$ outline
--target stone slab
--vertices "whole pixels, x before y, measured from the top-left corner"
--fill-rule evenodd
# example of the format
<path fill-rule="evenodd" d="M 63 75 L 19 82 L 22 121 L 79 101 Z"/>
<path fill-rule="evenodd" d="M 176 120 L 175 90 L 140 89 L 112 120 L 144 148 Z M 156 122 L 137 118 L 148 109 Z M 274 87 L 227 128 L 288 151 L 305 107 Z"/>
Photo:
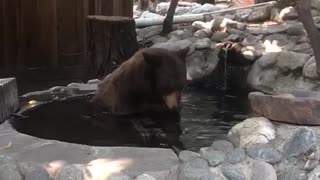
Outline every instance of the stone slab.
<path fill-rule="evenodd" d="M 0 123 L 2 123 L 9 117 L 11 113 L 15 112 L 18 108 L 19 107 L 18 92 L 17 88 L 16 79 L 14 78 L 7 78 L 5 79 L 0 79 Z"/>
<path fill-rule="evenodd" d="M 81 164 L 88 165 L 88 167 L 92 167 L 92 165 L 102 163 L 107 166 L 112 166 L 117 169 L 115 173 L 123 173 L 132 176 L 142 175 L 145 172 L 149 172 L 166 171 L 180 162 L 177 156 L 171 149 L 151 148 L 121 147 L 98 147 L 82 145 L 50 140 L 45 140 L 20 133 L 14 130 L 8 121 L 0 125 L 0 154 L 4 154 L 13 157 L 23 163 L 32 162 L 47 165 L 53 162 L 63 161 L 65 165 L 72 164 Z"/>
<path fill-rule="evenodd" d="M 314 92 L 299 92 L 295 93 L 293 92 L 289 94 L 273 95 L 268 95 L 261 93 L 255 92 L 249 94 L 249 98 L 251 114 L 255 116 L 263 116 L 269 119 L 274 121 L 294 124 L 305 125 L 320 125 L 320 98 L 318 94 Z"/>

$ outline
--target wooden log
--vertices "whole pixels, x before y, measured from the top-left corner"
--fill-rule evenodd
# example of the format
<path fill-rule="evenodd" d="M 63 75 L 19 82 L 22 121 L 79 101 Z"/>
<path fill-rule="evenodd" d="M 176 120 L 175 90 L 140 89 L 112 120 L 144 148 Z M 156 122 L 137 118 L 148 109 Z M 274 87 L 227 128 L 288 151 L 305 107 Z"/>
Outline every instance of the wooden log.
<path fill-rule="evenodd" d="M 212 19 L 212 16 L 215 15 L 222 14 L 227 12 L 238 11 L 236 10 L 246 9 L 255 8 L 263 6 L 272 6 L 276 4 L 276 2 L 274 1 L 269 1 L 271 2 L 262 3 L 254 5 L 245 6 L 241 7 L 237 7 L 229 8 L 221 10 L 205 13 L 200 14 L 196 14 L 186 15 L 176 16 L 173 18 L 173 22 L 174 24 L 185 23 L 191 23 L 195 21 L 204 21 L 207 19 Z M 165 17 L 159 17 L 157 18 L 147 18 L 135 19 L 136 25 L 139 28 L 157 25 L 162 25 L 164 21 Z M 211 18 L 209 17 L 210 15 L 211 17 Z"/>
<path fill-rule="evenodd" d="M 9 118 L 10 114 L 15 112 L 18 108 L 19 107 L 18 92 L 15 78 L 7 78 L 5 79 L 0 79 L 0 123 L 2 123 Z"/>
<path fill-rule="evenodd" d="M 87 47 L 88 59 L 92 68 L 90 73 L 93 78 L 102 77 L 108 74 L 118 67 L 122 62 L 130 58 L 138 49 L 138 45 L 136 37 L 135 22 L 133 18 L 126 17 L 110 16 L 87 16 Z"/>

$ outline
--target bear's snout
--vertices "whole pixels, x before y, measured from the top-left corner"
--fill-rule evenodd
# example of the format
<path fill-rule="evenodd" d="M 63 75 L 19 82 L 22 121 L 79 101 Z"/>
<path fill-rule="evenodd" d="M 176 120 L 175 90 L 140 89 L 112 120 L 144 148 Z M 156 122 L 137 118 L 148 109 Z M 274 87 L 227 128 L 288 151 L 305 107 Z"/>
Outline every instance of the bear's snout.
<path fill-rule="evenodd" d="M 164 96 L 163 95 L 163 99 L 168 109 L 173 110 L 173 109 L 177 109 L 180 103 L 180 93 L 178 91 L 174 91 L 176 92 L 172 92 L 171 94 Z"/>

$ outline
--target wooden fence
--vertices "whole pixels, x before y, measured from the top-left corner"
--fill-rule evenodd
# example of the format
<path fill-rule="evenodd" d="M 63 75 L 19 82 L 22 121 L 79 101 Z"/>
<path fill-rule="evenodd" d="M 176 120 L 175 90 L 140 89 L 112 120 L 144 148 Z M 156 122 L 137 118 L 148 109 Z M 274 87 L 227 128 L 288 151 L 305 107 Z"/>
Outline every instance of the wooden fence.
<path fill-rule="evenodd" d="M 87 15 L 107 15 L 128 16 L 132 17 L 132 0 L 0 0 L 0 77 L 11 76 L 15 76 L 32 79 L 40 79 L 47 80 L 60 78 L 82 78 L 86 76 L 86 34 L 85 19 Z"/>

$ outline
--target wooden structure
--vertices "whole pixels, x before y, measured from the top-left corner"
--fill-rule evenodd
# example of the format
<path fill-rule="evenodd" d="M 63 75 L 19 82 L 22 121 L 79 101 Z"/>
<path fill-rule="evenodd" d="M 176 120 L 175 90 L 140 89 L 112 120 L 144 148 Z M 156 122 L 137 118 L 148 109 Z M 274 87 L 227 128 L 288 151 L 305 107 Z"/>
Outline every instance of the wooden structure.
<path fill-rule="evenodd" d="M 69 78 L 85 78 L 87 69 L 86 66 L 86 32 L 85 24 L 87 15 L 109 15 L 128 16 L 132 17 L 132 1 L 124 0 L 26 0 L 0 0 L 0 77 L 15 76 L 18 78 L 26 78 L 36 80 L 49 80 Z"/>
<path fill-rule="evenodd" d="M 136 37 L 135 22 L 133 18 L 116 16 L 89 16 L 87 19 L 87 42 L 88 60 L 90 63 L 92 72 L 91 75 L 98 77 L 103 77 L 114 70 L 125 60 L 131 57 L 138 49 L 138 43 Z"/>
<path fill-rule="evenodd" d="M 9 118 L 10 115 L 18 110 L 19 104 L 17 88 L 17 86 L 15 78 L 11 78 L 1 79 L 0 77 L 0 120 L 0 124 L 2 123 Z"/>

